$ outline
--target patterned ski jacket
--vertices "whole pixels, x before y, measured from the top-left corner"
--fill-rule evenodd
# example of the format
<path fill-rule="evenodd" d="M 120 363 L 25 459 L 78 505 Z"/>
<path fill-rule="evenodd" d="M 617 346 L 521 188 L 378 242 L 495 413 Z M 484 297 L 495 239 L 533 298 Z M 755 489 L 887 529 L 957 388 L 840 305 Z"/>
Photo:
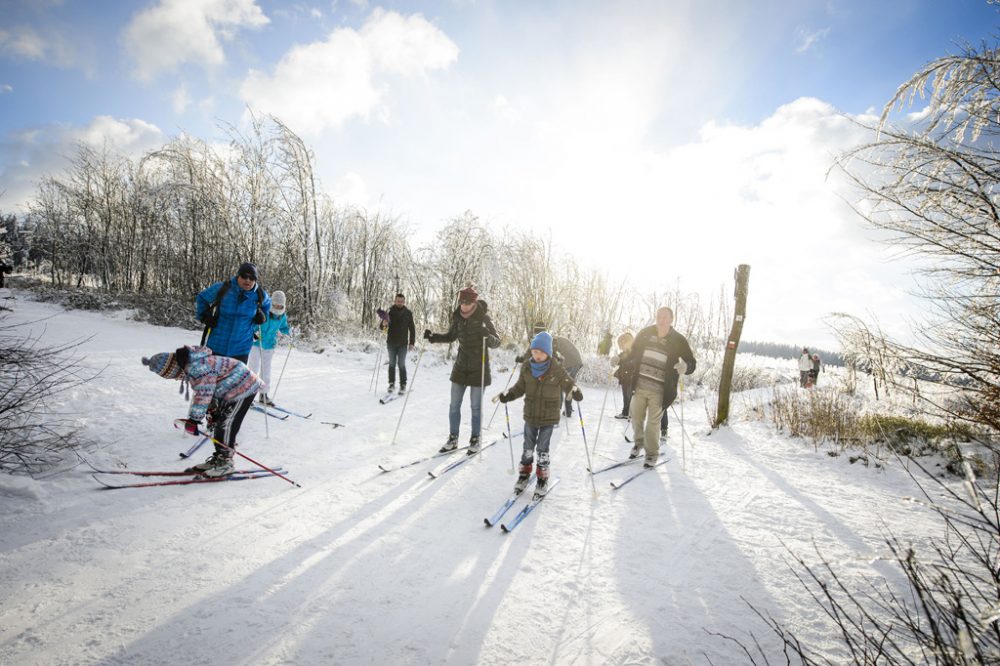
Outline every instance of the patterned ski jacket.
<path fill-rule="evenodd" d="M 229 286 L 219 305 L 218 322 L 211 330 L 206 345 L 216 354 L 224 356 L 240 356 L 249 355 L 253 342 L 253 335 L 257 325 L 253 322 L 258 306 L 258 290 L 263 288 L 257 283 L 252 290 L 244 291 L 239 285 L 235 276 L 229 280 Z M 211 307 L 224 283 L 219 281 L 199 293 L 196 298 L 196 317 L 200 322 L 207 310 Z M 264 291 L 261 298 L 261 308 L 266 316 L 270 312 L 271 302 L 270 296 Z"/>
<path fill-rule="evenodd" d="M 191 353 L 185 370 L 186 378 L 194 393 L 189 411 L 189 418 L 196 421 L 203 419 L 213 398 L 221 402 L 234 402 L 255 394 L 262 388 L 262 381 L 242 362 L 228 357 L 213 355 L 211 348 L 200 346 L 187 346 Z"/>
<path fill-rule="evenodd" d="M 517 382 L 506 392 L 508 402 L 524 395 L 525 399 L 523 414 L 524 422 L 536 427 L 559 424 L 563 406 L 563 393 L 569 394 L 575 385 L 574 381 L 556 359 L 552 358 L 549 369 L 539 378 L 533 377 L 530 360 L 521 365 Z"/>
<path fill-rule="evenodd" d="M 482 381 L 486 387 L 491 384 L 489 349 L 483 358 L 483 340 L 485 339 L 487 348 L 497 348 L 500 343 L 500 337 L 487 313 L 487 303 L 478 299 L 476 310 L 466 319 L 461 316 L 460 306 L 453 312 L 449 331 L 443 334 L 432 334 L 428 339 L 430 343 L 452 342 L 457 340 L 459 344 L 458 353 L 450 378 L 453 383 L 471 387 L 479 386 Z"/>

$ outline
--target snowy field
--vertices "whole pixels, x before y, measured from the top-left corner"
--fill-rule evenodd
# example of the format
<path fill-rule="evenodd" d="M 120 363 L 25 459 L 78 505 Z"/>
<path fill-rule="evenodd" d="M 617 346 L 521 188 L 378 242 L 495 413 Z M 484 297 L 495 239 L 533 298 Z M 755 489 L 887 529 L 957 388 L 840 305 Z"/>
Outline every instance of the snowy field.
<path fill-rule="evenodd" d="M 483 524 L 514 486 L 507 440 L 435 481 L 427 475 L 441 460 L 380 474 L 378 464 L 408 462 L 436 451 L 447 436 L 448 365 L 428 352 L 414 380 L 415 353 L 409 363 L 413 389 L 396 445 L 390 444 L 404 400 L 381 405 L 369 388 L 375 356 L 329 345 L 322 354 L 292 350 L 277 396 L 279 404 L 314 417 L 264 423 L 262 414 L 251 411 L 242 431 L 240 451 L 269 465 L 282 465 L 301 490 L 277 478 L 198 485 L 101 491 L 83 463 L 42 480 L 0 477 L 0 664 L 631 664 L 746 663 L 742 649 L 714 632 L 749 641 L 751 631 L 775 652 L 779 645 L 744 600 L 793 626 L 803 640 L 837 658 L 835 637 L 788 568 L 786 546 L 814 561 L 813 541 L 851 578 L 874 574 L 900 580 L 888 564 L 876 562 L 883 523 L 914 542 L 938 529 L 927 511 L 903 500 L 916 492 L 904 470 L 863 468 L 773 433 L 765 423 L 740 423 L 709 436 L 702 402 L 689 401 L 684 412 L 692 446 L 681 447 L 680 428 L 672 425 L 668 464 L 615 492 L 608 484 L 626 474 L 610 472 L 595 477 L 600 496 L 593 497 L 579 421 L 564 422 L 554 435 L 552 472 L 562 480 L 537 510 L 509 535 Z M 81 348 L 88 366 L 106 367 L 98 380 L 66 397 L 59 410 L 75 413 L 86 436 L 99 444 L 84 455 L 96 467 L 165 470 L 184 469 L 178 454 L 192 443 L 171 424 L 187 410 L 177 384 L 157 377 L 140 364 L 139 357 L 197 342 L 198 334 L 32 302 L 24 292 L 0 292 L 17 296 L 9 321 L 44 320 L 46 344 L 97 334 Z M 610 396 L 594 465 L 627 455 L 623 421 L 613 420 Z M 587 441 L 593 446 L 603 391 L 583 386 Z M 484 440 L 499 438 L 504 424 L 502 407 Z M 511 404 L 515 433 L 520 425 L 521 401 Z M 496 370 L 490 398 L 508 378 Z M 462 438 L 467 441 L 469 416 L 465 405 Z M 275 356 L 276 377 L 286 350 Z"/>

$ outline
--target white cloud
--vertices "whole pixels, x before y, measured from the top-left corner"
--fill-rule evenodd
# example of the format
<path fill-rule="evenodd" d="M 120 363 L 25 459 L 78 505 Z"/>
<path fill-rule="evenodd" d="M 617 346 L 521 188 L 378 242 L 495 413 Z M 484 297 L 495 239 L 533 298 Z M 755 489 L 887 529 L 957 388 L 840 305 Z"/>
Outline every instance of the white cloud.
<path fill-rule="evenodd" d="M 140 119 L 119 119 L 108 116 L 96 116 L 86 126 L 53 125 L 17 130 L 0 139 L 0 181 L 4 184 L 0 191 L 0 210 L 24 210 L 36 192 L 39 181 L 46 175 L 56 175 L 65 168 L 77 145 L 82 144 L 99 149 L 107 148 L 117 153 L 135 157 L 161 145 L 166 139 L 158 127 Z"/>
<path fill-rule="evenodd" d="M 4 94 L 13 92 L 13 88 L 11 85 L 7 84 L 3 84 L 0 88 L 0 94 Z"/>
<path fill-rule="evenodd" d="M 828 35 L 831 29 L 830 27 L 815 30 L 811 30 L 802 26 L 796 28 L 794 37 L 795 41 L 795 52 L 800 54 L 804 53 L 810 49 L 817 43 Z"/>
<path fill-rule="evenodd" d="M 88 49 L 83 47 L 71 36 L 54 24 L 38 28 L 26 25 L 21 25 L 9 28 L 0 29 L 0 54 L 15 58 L 41 62 L 63 68 L 73 68 L 82 70 L 90 75 L 94 70 L 93 58 Z"/>
<path fill-rule="evenodd" d="M 222 42 L 231 40 L 240 28 L 258 28 L 270 22 L 254 0 L 160 0 L 156 5 L 135 15 L 123 31 L 122 42 L 127 54 L 133 61 L 133 70 L 136 77 L 143 80 L 151 80 L 161 73 L 170 72 L 187 63 L 216 67 L 226 62 Z"/>
<path fill-rule="evenodd" d="M 241 98 L 256 110 L 276 115 L 298 132 L 315 133 L 330 127 L 338 127 L 353 117 L 369 118 L 374 111 L 384 118 L 388 114 L 383 102 L 387 87 L 386 76 L 393 74 L 410 77 L 445 68 L 457 59 L 459 49 L 442 31 L 418 14 L 407 16 L 376 9 L 359 31 L 345 27 L 331 32 L 325 41 L 294 47 L 283 56 L 271 74 L 251 69 L 241 88 Z"/>

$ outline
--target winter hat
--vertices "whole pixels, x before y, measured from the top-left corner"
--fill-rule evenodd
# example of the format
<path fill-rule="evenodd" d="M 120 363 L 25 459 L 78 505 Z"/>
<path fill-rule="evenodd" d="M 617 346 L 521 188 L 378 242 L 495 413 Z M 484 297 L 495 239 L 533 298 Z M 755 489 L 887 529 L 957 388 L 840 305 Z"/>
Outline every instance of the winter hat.
<path fill-rule="evenodd" d="M 252 262 L 245 262 L 240 265 L 235 275 L 244 277 L 251 276 L 256 282 L 259 278 L 257 267 Z"/>
<path fill-rule="evenodd" d="M 545 322 L 541 320 L 539 320 L 534 323 L 533 328 L 533 333 L 539 333 L 547 330 L 547 326 Z"/>
<path fill-rule="evenodd" d="M 552 357 L 552 337 L 548 332 L 542 331 L 537 334 L 533 339 L 530 346 L 531 349 L 537 349 L 545 352 L 548 356 Z"/>
<path fill-rule="evenodd" d="M 174 353 L 162 353 L 154 354 L 151 358 L 143 357 L 141 361 L 143 365 L 148 366 L 149 370 L 153 371 L 162 377 L 170 379 L 176 379 L 182 377 L 188 358 L 188 352 L 187 348 L 182 347 Z"/>
<path fill-rule="evenodd" d="M 479 295 L 474 286 L 470 284 L 469 286 L 459 291 L 459 303 L 475 303 L 478 299 Z"/>
<path fill-rule="evenodd" d="M 275 291 L 271 296 L 272 301 L 271 306 L 271 312 L 279 316 L 285 313 L 286 297 L 284 291 Z"/>

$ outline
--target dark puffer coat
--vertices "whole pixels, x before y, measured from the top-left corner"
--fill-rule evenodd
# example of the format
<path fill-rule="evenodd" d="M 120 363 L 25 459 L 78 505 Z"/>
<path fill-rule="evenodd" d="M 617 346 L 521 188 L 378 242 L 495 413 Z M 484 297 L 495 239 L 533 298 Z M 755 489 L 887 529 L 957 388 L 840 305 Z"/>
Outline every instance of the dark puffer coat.
<path fill-rule="evenodd" d="M 460 305 L 452 314 L 449 331 L 442 334 L 431 334 L 428 340 L 432 343 L 453 342 L 457 340 L 459 344 L 458 353 L 450 378 L 453 383 L 471 387 L 480 386 L 482 381 L 486 387 L 491 384 L 489 353 L 487 349 L 485 357 L 485 377 L 484 373 L 483 341 L 485 337 L 487 348 L 499 347 L 500 337 L 487 313 L 487 305 L 485 301 L 479 300 L 475 311 L 466 319 L 461 316 Z"/>
<path fill-rule="evenodd" d="M 509 402 L 525 395 L 523 417 L 525 422 L 533 426 L 558 425 L 562 414 L 563 402 L 563 393 L 570 394 L 575 386 L 575 382 L 556 359 L 552 359 L 550 367 L 540 378 L 535 378 L 532 373 L 530 360 L 522 364 L 517 382 L 506 392 L 506 401 Z"/>

